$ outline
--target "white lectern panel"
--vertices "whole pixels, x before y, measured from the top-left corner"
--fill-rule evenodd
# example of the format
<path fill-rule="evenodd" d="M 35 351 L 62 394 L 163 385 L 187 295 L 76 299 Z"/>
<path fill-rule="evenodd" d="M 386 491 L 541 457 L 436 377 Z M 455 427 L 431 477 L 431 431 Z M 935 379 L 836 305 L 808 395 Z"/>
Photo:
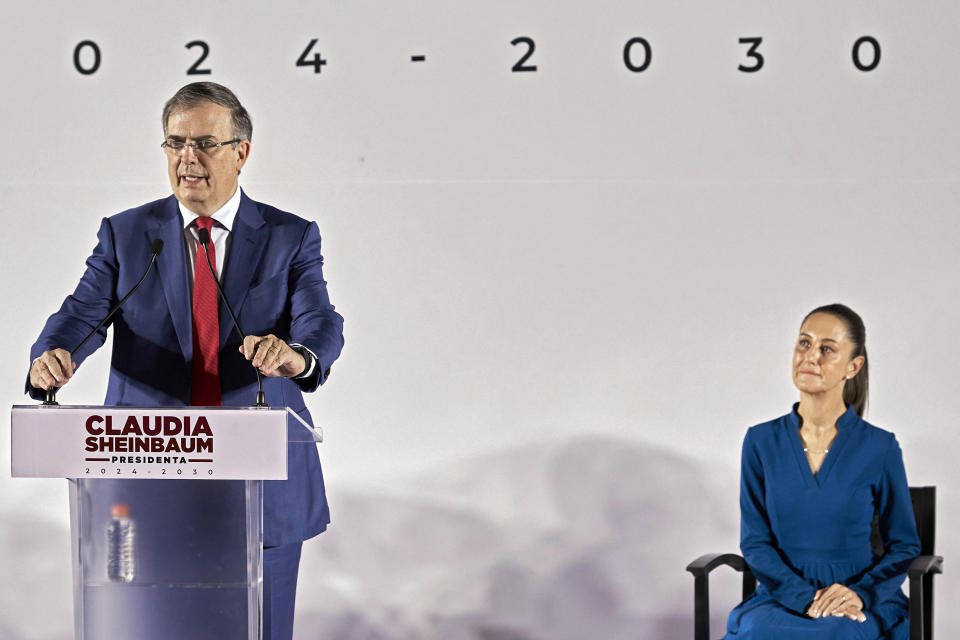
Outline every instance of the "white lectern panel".
<path fill-rule="evenodd" d="M 39 477 L 151 479 L 253 479 L 282 480 L 287 478 L 287 410 L 282 408 L 230 408 L 216 407 L 156 408 L 80 406 L 13 406 L 12 411 L 12 476 L 17 477 Z"/>

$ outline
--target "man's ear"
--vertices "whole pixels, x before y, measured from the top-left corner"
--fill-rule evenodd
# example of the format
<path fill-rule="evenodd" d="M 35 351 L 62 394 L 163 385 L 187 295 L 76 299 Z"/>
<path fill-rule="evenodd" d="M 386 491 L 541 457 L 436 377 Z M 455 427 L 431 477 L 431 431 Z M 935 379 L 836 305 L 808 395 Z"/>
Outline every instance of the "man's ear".
<path fill-rule="evenodd" d="M 238 143 L 236 149 L 237 157 L 236 168 L 238 175 L 249 157 L 251 149 L 251 144 L 249 140 L 245 140 Z"/>

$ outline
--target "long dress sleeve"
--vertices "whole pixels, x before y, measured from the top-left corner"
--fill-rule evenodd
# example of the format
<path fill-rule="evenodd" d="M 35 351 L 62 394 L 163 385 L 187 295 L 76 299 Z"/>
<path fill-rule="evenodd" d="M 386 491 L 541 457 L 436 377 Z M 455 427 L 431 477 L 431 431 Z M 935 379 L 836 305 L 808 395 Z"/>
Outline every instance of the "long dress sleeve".
<path fill-rule="evenodd" d="M 785 562 L 778 549 L 765 504 L 765 486 L 763 465 L 752 438 L 753 431 L 749 430 L 744 440 L 741 461 L 741 483 L 740 500 L 741 522 L 741 551 L 752 572 L 780 604 L 798 613 L 804 613 L 808 604 L 813 600 L 816 590 L 812 583 L 799 574 Z"/>
<path fill-rule="evenodd" d="M 921 552 L 901 450 L 895 438 L 891 437 L 885 456 L 881 474 L 874 492 L 874 500 L 878 513 L 879 531 L 884 541 L 884 555 L 855 583 L 849 586 L 863 599 L 865 609 L 869 610 L 876 604 L 890 599 L 901 586 L 910 563 Z"/>

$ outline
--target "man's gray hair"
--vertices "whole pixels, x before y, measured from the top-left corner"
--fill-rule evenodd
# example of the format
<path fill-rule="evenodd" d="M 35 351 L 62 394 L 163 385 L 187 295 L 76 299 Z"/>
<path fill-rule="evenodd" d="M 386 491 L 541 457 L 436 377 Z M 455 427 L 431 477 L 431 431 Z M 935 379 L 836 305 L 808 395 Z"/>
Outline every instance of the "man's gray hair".
<path fill-rule="evenodd" d="M 188 109 L 199 106 L 204 103 L 211 102 L 231 110 L 233 137 L 240 140 L 252 140 L 252 124 L 249 114 L 232 91 L 224 86 L 213 82 L 203 81 L 188 84 L 181 88 L 165 103 L 162 114 L 162 123 L 165 137 L 166 136 L 168 119 L 172 112 L 183 109 Z"/>

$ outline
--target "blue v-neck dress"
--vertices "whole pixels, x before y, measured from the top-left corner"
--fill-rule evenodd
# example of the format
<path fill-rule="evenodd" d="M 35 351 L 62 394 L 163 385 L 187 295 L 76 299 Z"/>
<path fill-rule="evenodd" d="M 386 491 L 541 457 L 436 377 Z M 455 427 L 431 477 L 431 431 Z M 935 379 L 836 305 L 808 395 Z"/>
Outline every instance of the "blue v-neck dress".
<path fill-rule="evenodd" d="M 776 640 L 823 639 L 899 640 L 908 638 L 908 603 L 900 588 L 910 562 L 920 551 L 901 451 L 893 434 L 864 422 L 850 406 L 837 422 L 838 432 L 816 476 L 811 472 L 799 433 L 800 423 L 796 405 L 789 415 L 749 428 L 743 444 L 741 486 L 741 552 L 758 581 L 757 591 L 734 609 L 729 616 L 726 639 Z M 817 589 L 840 583 L 852 588 L 863 600 L 866 623 L 838 617 L 812 619 L 804 615 Z M 886 551 L 880 559 L 871 554 L 871 525 L 876 511 Z"/>

